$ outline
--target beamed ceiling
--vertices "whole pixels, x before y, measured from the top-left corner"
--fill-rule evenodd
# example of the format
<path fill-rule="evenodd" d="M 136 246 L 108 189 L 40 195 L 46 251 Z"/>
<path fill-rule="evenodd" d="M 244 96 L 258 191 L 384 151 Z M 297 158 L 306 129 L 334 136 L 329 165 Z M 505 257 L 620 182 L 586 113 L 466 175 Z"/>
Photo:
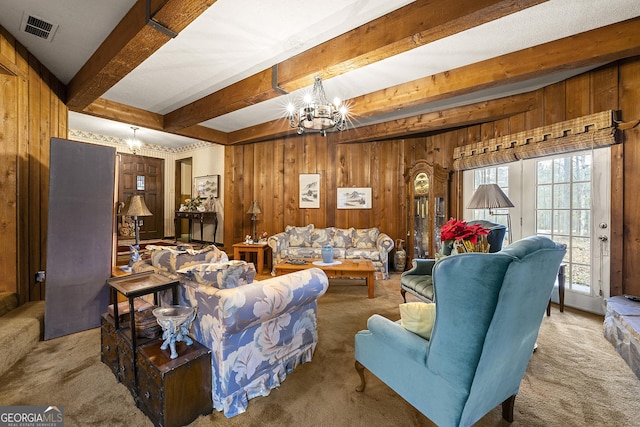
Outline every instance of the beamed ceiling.
<path fill-rule="evenodd" d="M 288 136 L 300 138 L 284 118 L 284 104 L 312 85 L 315 76 L 322 76 L 328 97 L 339 96 L 350 104 L 350 129 L 327 136 L 343 143 L 403 136 L 494 120 L 529 110 L 536 104 L 531 91 L 616 60 L 640 54 L 640 3 L 636 0 L 416 0 L 327 0 L 321 3 L 308 0 L 112 0 L 108 1 L 60 0 L 53 2 L 0 0 L 0 24 L 30 50 L 47 68 L 66 84 L 70 128 L 122 137 L 131 136 L 130 126 L 140 126 L 139 137 L 146 142 L 178 147 L 199 140 L 226 145 L 248 143 Z M 41 40 L 20 30 L 20 21 L 26 13 L 59 25 L 52 41 Z"/>

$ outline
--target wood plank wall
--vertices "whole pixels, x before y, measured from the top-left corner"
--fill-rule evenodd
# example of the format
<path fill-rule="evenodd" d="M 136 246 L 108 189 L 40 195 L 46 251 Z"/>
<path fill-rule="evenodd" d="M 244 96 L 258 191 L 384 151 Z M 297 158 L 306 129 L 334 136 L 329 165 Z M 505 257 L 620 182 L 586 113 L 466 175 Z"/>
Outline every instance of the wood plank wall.
<path fill-rule="evenodd" d="M 351 144 L 334 144 L 330 135 L 325 138 L 315 135 L 294 136 L 256 144 L 225 147 L 225 247 L 240 241 L 251 232 L 250 215 L 246 214 L 251 200 L 259 200 L 262 209 L 257 228 L 271 234 L 284 230 L 285 225 L 302 225 L 313 223 L 318 227 L 378 227 L 395 239 L 404 238 L 406 231 L 406 196 L 404 172 L 416 160 L 423 158 L 451 169 L 453 149 L 458 146 L 551 124 L 610 109 L 622 111 L 622 121 L 640 120 L 640 57 L 611 64 L 536 91 L 536 108 L 509 118 L 411 138 Z M 640 185 L 640 149 L 640 131 L 637 127 L 622 132 L 625 143 L 612 148 L 611 220 L 612 234 L 611 245 L 612 265 L 611 286 L 612 294 L 629 293 L 640 294 L 640 200 L 635 194 Z M 373 210 L 340 210 L 336 208 L 336 187 L 372 187 Z M 319 173 L 321 177 L 321 200 L 319 209 L 298 209 L 298 192 L 299 173 Z M 460 217 L 461 211 L 462 177 L 460 173 L 451 173 L 449 215 Z"/>
<path fill-rule="evenodd" d="M 43 284 L 35 282 L 35 273 L 45 268 L 46 262 L 47 208 L 49 168 L 49 146 L 51 137 L 67 138 L 68 111 L 64 103 L 64 85 L 6 31 L 0 27 L 0 62 L 5 72 L 0 75 L 0 115 L 3 119 L 0 125 L 0 186 L 2 190 L 2 201 L 0 205 L 0 234 L 5 248 L 15 248 L 15 252 L 4 249 L 0 256 L 0 291 L 18 292 L 20 301 L 45 299 L 45 288 Z"/>

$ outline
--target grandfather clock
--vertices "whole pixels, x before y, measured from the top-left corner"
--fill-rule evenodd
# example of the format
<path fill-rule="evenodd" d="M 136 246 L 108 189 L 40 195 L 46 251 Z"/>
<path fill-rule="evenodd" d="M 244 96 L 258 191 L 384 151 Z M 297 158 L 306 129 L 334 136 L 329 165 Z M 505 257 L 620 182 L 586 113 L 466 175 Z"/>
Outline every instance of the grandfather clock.
<path fill-rule="evenodd" d="M 417 160 L 405 173 L 405 181 L 407 188 L 408 203 L 407 240 L 407 247 L 409 259 L 418 258 L 433 258 L 440 247 L 440 229 L 447 220 L 448 191 L 449 171 L 436 164 L 429 163 L 425 160 Z"/>

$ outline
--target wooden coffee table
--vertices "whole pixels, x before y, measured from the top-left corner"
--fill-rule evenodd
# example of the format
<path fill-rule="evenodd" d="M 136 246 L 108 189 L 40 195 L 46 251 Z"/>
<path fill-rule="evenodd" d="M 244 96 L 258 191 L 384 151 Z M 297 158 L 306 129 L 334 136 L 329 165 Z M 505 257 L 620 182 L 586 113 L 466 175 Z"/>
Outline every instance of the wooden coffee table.
<path fill-rule="evenodd" d="M 276 276 L 285 274 L 310 268 L 319 268 L 323 270 L 328 277 L 352 277 L 365 279 L 368 289 L 368 298 L 374 298 L 374 276 L 375 268 L 370 260 L 352 260 L 340 259 L 340 264 L 328 265 L 315 265 L 314 262 L 321 262 L 321 259 L 304 259 L 305 264 L 292 264 L 284 260 L 279 263 L 275 266 L 275 270 Z"/>

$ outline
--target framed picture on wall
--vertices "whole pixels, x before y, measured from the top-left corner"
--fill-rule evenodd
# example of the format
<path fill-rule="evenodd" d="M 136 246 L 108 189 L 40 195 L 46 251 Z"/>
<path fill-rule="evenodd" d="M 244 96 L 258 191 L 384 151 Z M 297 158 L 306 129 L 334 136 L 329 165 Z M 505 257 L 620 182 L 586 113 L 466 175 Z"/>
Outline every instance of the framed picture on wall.
<path fill-rule="evenodd" d="M 299 208 L 320 208 L 320 174 L 299 174 Z"/>
<path fill-rule="evenodd" d="M 337 188 L 337 209 L 371 209 L 372 205 L 372 195 L 371 188 L 359 188 L 354 187 L 350 188 Z"/>
<path fill-rule="evenodd" d="M 208 175 L 194 178 L 194 187 L 193 196 L 195 197 L 199 196 L 205 198 L 215 198 L 219 197 L 219 185 L 220 175 Z"/>

